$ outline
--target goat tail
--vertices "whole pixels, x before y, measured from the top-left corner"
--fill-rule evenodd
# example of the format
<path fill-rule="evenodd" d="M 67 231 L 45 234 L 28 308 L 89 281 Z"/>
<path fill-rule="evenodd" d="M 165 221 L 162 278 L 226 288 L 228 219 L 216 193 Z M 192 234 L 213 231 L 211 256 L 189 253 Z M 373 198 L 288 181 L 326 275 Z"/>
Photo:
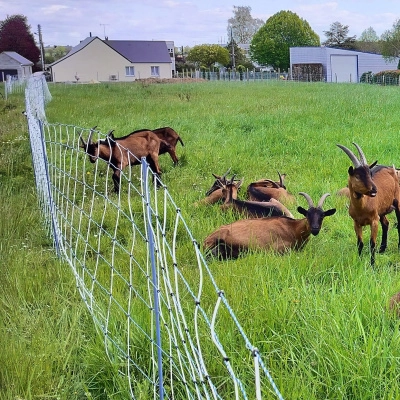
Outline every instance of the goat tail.
<path fill-rule="evenodd" d="M 178 136 L 178 141 L 182 144 L 180 145 L 184 146 L 184 144 L 181 138 Z"/>

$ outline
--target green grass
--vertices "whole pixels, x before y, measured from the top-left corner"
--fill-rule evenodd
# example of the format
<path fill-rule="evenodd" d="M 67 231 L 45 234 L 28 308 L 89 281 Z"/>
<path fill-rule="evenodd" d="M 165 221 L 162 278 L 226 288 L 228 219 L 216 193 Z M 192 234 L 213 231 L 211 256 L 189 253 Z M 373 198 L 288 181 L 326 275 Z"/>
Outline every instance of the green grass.
<path fill-rule="evenodd" d="M 399 321 L 386 309 L 390 296 L 400 290 L 399 275 L 400 258 L 393 215 L 389 216 L 391 223 L 387 253 L 377 255 L 377 266 L 372 270 L 366 248 L 362 258 L 357 257 L 355 236 L 345 200 L 334 193 L 346 184 L 349 159 L 335 144 L 339 143 L 351 148 L 353 140 L 362 147 L 369 161 L 385 164 L 399 164 L 397 148 L 400 120 L 398 109 L 398 88 L 356 84 L 294 84 L 290 82 L 208 82 L 146 85 L 139 84 L 49 85 L 53 98 L 47 109 L 47 120 L 89 128 L 96 125 L 104 133 L 113 128 L 116 138 L 137 129 L 170 126 L 180 134 L 186 146 L 176 148 L 182 164 L 174 168 L 168 154 L 160 157 L 163 179 L 199 243 L 216 228 L 235 219 L 235 214 L 223 212 L 218 206 L 194 206 L 213 182 L 212 173 L 223 174 L 228 168 L 247 184 L 263 177 L 277 178 L 276 170 L 286 174 L 287 188 L 297 197 L 297 204 L 290 206 L 292 213 L 299 218 L 296 207 L 306 203 L 299 191 L 307 192 L 316 202 L 323 193 L 332 193 L 325 202 L 325 208 L 337 208 L 337 213 L 325 220 L 320 235 L 311 238 L 304 250 L 280 256 L 256 250 L 234 261 L 211 261 L 209 265 L 218 285 L 224 292 L 250 340 L 258 347 L 284 399 L 391 399 L 400 397 L 400 346 Z M 106 357 L 103 344 L 75 288 L 75 281 L 69 267 L 58 260 L 41 222 L 35 192 L 22 96 L 15 95 L 6 102 L 0 99 L 0 193 L 3 213 L 0 228 L 0 257 L 2 270 L 0 331 L 0 398 L 120 399 L 127 398 L 124 383 Z M 233 335 L 230 339 L 233 352 L 240 340 Z M 148 390 L 145 384 L 139 385 L 139 397 Z M 230 325 L 227 316 L 222 313 L 220 323 Z M 212 289 L 206 285 L 205 292 L 212 298 Z M 365 230 L 365 244 L 369 239 L 369 231 Z M 263 393 L 265 398 L 274 398 L 272 394 Z"/>

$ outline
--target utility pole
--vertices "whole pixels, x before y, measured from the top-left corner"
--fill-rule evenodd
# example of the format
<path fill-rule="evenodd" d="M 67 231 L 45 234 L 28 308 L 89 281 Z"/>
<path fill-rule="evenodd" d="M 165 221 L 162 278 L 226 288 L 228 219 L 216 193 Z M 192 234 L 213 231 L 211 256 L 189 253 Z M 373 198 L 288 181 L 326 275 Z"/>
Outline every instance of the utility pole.
<path fill-rule="evenodd" d="M 45 65 L 44 50 L 42 38 L 41 26 L 39 23 L 38 28 L 39 43 L 41 56 L 42 71 L 45 71 Z"/>
<path fill-rule="evenodd" d="M 230 26 L 231 36 L 231 44 L 232 60 L 232 67 L 234 71 L 235 68 L 235 56 L 234 49 L 233 36 L 232 25 Z"/>
<path fill-rule="evenodd" d="M 107 40 L 105 27 L 107 27 L 105 26 L 110 24 L 101 24 L 99 25 L 103 26 L 104 32 L 104 39 Z"/>

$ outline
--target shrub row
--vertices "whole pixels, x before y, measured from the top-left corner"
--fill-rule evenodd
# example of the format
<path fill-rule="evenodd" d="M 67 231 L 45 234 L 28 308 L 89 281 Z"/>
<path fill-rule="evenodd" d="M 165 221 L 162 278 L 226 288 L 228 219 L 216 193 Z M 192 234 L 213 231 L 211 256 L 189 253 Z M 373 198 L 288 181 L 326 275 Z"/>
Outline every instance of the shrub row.
<path fill-rule="evenodd" d="M 393 70 L 381 71 L 375 74 L 370 71 L 363 73 L 360 79 L 360 83 L 365 83 L 385 85 L 399 85 L 400 70 L 399 69 Z"/>

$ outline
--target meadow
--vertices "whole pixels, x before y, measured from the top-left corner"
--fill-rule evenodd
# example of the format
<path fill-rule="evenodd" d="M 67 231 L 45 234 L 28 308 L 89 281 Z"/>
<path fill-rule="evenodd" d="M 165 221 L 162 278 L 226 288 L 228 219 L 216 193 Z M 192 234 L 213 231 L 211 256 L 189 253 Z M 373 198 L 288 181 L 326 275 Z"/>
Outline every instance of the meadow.
<path fill-rule="evenodd" d="M 263 251 L 253 251 L 236 260 L 211 260 L 209 266 L 252 342 L 259 348 L 280 391 L 285 399 L 400 399 L 400 346 L 399 321 L 388 309 L 389 298 L 400 289 L 399 274 L 400 261 L 394 215 L 390 215 L 389 243 L 386 253 L 377 255 L 375 268 L 370 267 L 367 244 L 361 259 L 357 254 L 353 224 L 347 210 L 348 200 L 335 194 L 346 185 L 350 159 L 335 145 L 339 143 L 353 149 L 353 141 L 362 147 L 370 164 L 377 159 L 382 164 L 400 164 L 397 144 L 400 122 L 398 107 L 399 88 L 372 85 L 276 82 L 178 82 L 174 84 L 135 84 L 49 85 L 53 98 L 47 108 L 47 120 L 87 128 L 95 126 L 104 133 L 113 128 L 116 138 L 137 129 L 172 126 L 181 136 L 186 146 L 176 146 L 181 165 L 174 167 L 168 155 L 161 156 L 162 179 L 199 242 L 221 225 L 239 218 L 234 213 L 221 210 L 219 206 L 196 205 L 214 180 L 211 174 L 223 174 L 228 168 L 247 184 L 256 179 L 278 177 L 277 170 L 286 174 L 287 189 L 296 196 L 297 203 L 288 206 L 296 218 L 301 218 L 296 206 L 308 206 L 299 192 L 306 192 L 316 201 L 325 193 L 330 193 L 323 208 L 337 208 L 336 214 L 325 219 L 319 236 L 313 237 L 302 251 L 278 255 Z M 57 258 L 51 242 L 42 226 L 31 163 L 23 96 L 14 94 L 6 101 L 0 97 L 0 200 L 2 204 L 0 231 L 0 257 L 2 272 L 0 321 L 0 399 L 124 399 L 126 395 L 115 367 L 108 360 L 89 315 L 75 288 L 75 280 L 69 268 Z M 366 228 L 363 241 L 368 244 L 369 232 Z M 264 398 L 275 398 L 272 393 Z"/>

